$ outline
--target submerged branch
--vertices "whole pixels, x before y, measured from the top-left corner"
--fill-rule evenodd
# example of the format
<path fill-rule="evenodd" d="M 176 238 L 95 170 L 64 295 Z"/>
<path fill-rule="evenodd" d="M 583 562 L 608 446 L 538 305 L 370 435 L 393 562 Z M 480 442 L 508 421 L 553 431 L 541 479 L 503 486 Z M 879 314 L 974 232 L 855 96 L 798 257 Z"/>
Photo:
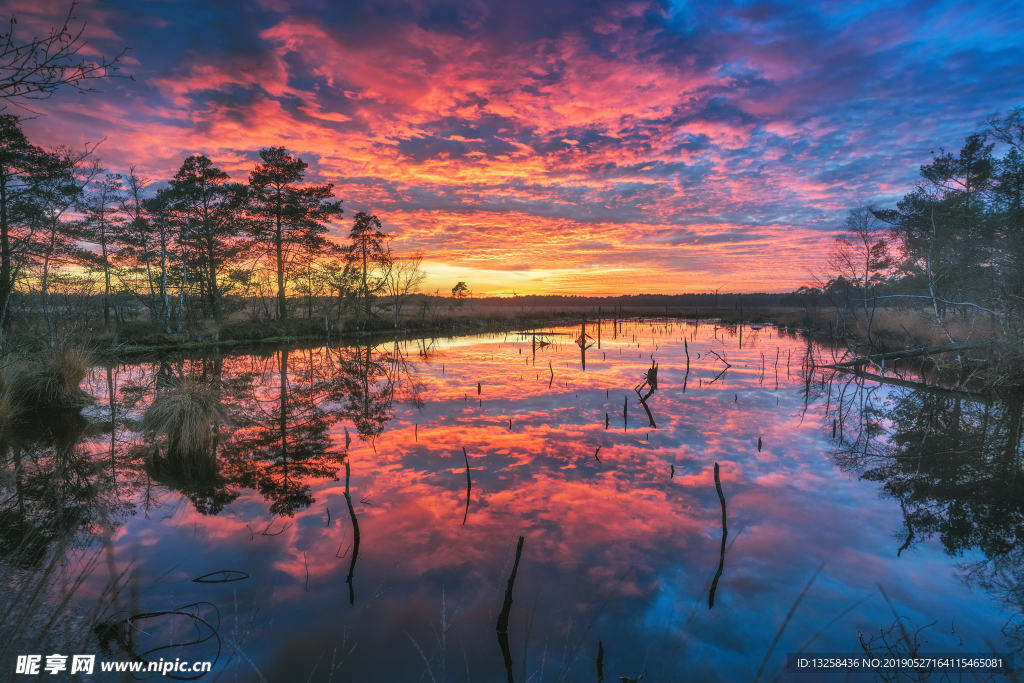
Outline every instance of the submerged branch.
<path fill-rule="evenodd" d="M 508 579 L 507 585 L 502 608 L 497 621 L 496 628 L 500 649 L 501 647 L 508 683 L 514 683 L 511 654 L 509 646 L 508 629 L 508 623 L 512 601 L 512 595 L 524 542 L 524 536 L 519 536 L 512 570 Z"/>
<path fill-rule="evenodd" d="M 467 520 L 470 503 L 472 482 L 471 483 L 470 467 L 468 458 L 468 454 L 464 445 L 462 448 L 464 455 L 466 467 L 466 477 L 467 481 L 466 498 L 466 503 L 464 517 L 462 524 L 465 525 Z"/>
<path fill-rule="evenodd" d="M 722 514 L 722 533 L 720 551 L 720 559 L 718 567 L 710 588 L 708 605 L 709 609 L 713 608 L 718 583 L 724 571 L 724 560 L 725 556 L 727 535 L 728 535 L 727 524 L 726 502 L 721 484 L 719 470 L 719 465 L 716 461 L 714 464 L 714 479 L 717 493 L 720 501 Z"/>
<path fill-rule="evenodd" d="M 349 589 L 349 593 L 350 605 L 354 604 L 354 592 L 353 577 L 359 549 L 360 539 L 360 532 L 350 493 L 350 464 L 346 456 L 345 465 L 345 489 L 344 493 L 353 528 L 353 535 L 352 554 L 348 574 L 346 579 Z"/>
<path fill-rule="evenodd" d="M 856 377 L 876 382 L 880 384 L 896 386 L 938 394 L 970 400 L 987 401 L 991 396 L 976 392 L 947 388 L 922 382 L 879 375 L 852 368 L 823 366 L 823 369 L 830 369 L 851 374 Z"/>

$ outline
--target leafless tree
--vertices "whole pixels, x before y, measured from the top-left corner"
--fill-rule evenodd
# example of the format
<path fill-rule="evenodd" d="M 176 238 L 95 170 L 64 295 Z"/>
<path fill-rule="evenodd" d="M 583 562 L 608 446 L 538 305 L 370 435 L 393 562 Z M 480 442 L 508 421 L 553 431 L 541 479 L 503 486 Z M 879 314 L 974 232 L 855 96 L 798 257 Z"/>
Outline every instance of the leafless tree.
<path fill-rule="evenodd" d="M 0 34 L 0 100 L 37 100 L 46 99 L 62 88 L 67 87 L 83 92 L 94 91 L 93 82 L 100 79 L 126 76 L 120 73 L 119 66 L 128 48 L 123 49 L 111 58 L 101 56 L 94 59 L 83 54 L 87 45 L 84 35 L 86 22 L 79 22 L 75 14 L 78 0 L 73 0 L 60 23 L 50 28 L 46 34 L 23 40 L 16 35 L 17 19 L 11 16 L 6 32 Z"/>
<path fill-rule="evenodd" d="M 884 279 L 886 273 L 891 266 L 887 244 L 883 235 L 883 226 L 868 207 L 850 210 L 845 222 L 845 230 L 836 240 L 833 252 L 828 260 L 828 269 L 832 276 L 844 278 L 854 288 L 859 290 L 859 304 L 865 319 L 867 342 L 872 344 L 871 329 L 876 307 L 876 300 L 873 294 L 874 287 Z"/>
<path fill-rule="evenodd" d="M 987 135 L 991 138 L 1006 144 L 1019 151 L 1024 153 L 1024 107 L 1018 107 L 1005 116 L 994 114 L 987 119 Z"/>
<path fill-rule="evenodd" d="M 390 261 L 390 271 L 385 286 L 386 291 L 392 301 L 393 320 L 394 328 L 398 329 L 401 310 L 411 294 L 415 292 L 426 277 L 426 273 L 421 269 L 422 259 L 422 254 L 414 254 L 404 258 L 391 256 Z"/>

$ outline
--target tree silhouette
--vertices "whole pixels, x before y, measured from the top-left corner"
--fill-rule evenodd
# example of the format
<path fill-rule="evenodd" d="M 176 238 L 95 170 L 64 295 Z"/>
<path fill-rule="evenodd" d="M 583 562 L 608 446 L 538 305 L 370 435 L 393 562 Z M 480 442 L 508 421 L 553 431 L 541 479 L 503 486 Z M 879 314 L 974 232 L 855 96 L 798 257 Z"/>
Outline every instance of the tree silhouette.
<path fill-rule="evenodd" d="M 875 289 L 884 281 L 891 264 L 882 224 L 869 208 L 860 208 L 849 211 L 844 226 L 844 232 L 836 238 L 834 247 L 826 266 L 832 278 L 824 287 L 825 293 L 841 295 L 832 302 L 848 315 L 859 309 L 865 318 L 867 343 L 872 344 L 872 325 L 876 309 Z"/>
<path fill-rule="evenodd" d="M 59 155 L 30 144 L 21 129 L 19 120 L 11 114 L 0 114 L 0 347 L 10 326 L 10 305 L 19 278 L 23 276 L 33 257 L 39 254 L 38 237 L 56 198 L 52 195 L 56 187 L 67 182 L 68 166 Z"/>
<path fill-rule="evenodd" d="M 275 265 L 277 285 L 277 317 L 284 321 L 287 317 L 286 282 L 293 260 L 300 256 L 311 258 L 328 252 L 332 245 L 325 237 L 328 222 L 342 213 L 341 201 L 333 199 L 333 184 L 301 186 L 307 167 L 305 162 L 293 156 L 284 147 L 273 147 L 260 150 L 261 161 L 251 173 L 249 181 L 252 213 L 250 232 L 258 244 L 265 244 L 265 254 L 271 257 Z"/>
<path fill-rule="evenodd" d="M 381 222 L 377 216 L 362 212 L 355 214 L 352 228 L 349 235 L 349 243 L 344 249 L 345 268 L 349 281 L 354 288 L 353 294 L 356 301 L 356 329 L 364 329 L 370 325 L 375 297 L 386 288 L 391 274 L 392 258 L 387 242 L 388 236 L 382 229 Z"/>
<path fill-rule="evenodd" d="M 54 345 L 56 340 L 56 322 L 51 308 L 50 295 L 51 271 L 62 265 L 82 261 L 82 256 L 75 222 L 64 219 L 66 213 L 75 208 L 82 196 L 83 190 L 100 170 L 97 163 L 86 163 L 92 149 L 88 148 L 77 154 L 65 148 L 57 150 L 51 157 L 50 169 L 36 186 L 41 209 L 41 222 L 36 257 L 41 260 L 41 271 L 39 275 L 40 296 L 50 345 Z"/>
<path fill-rule="evenodd" d="M 150 239 L 156 243 L 151 247 L 155 252 L 153 256 L 157 261 L 159 271 L 157 277 L 159 283 L 156 300 L 159 311 L 158 318 L 164 331 L 169 334 L 171 330 L 171 307 L 169 291 L 169 274 L 173 266 L 171 261 L 175 249 L 172 216 L 173 192 L 168 188 L 159 190 L 153 197 L 145 199 L 142 203 L 146 216 L 144 224 L 138 227 L 146 233 L 137 244 L 129 243 L 129 248 L 146 250 Z"/>
<path fill-rule="evenodd" d="M 82 204 L 83 217 L 83 238 L 99 247 L 99 254 L 93 254 L 91 260 L 92 266 L 102 272 L 104 285 L 103 294 L 103 313 L 104 329 L 110 329 L 110 323 L 112 284 L 111 278 L 113 266 L 111 257 L 118 243 L 123 220 L 120 210 L 124 197 L 123 178 L 118 174 L 107 173 L 87 192 Z"/>
<path fill-rule="evenodd" d="M 402 309 L 412 293 L 416 291 L 427 275 L 421 268 L 423 254 L 414 254 L 404 258 L 390 256 L 391 267 L 389 275 L 386 281 L 385 288 L 392 302 L 393 328 L 398 329 Z"/>
<path fill-rule="evenodd" d="M 171 182 L 171 187 L 179 212 L 188 224 L 187 234 L 194 244 L 192 253 L 196 254 L 197 271 L 202 275 L 203 287 L 218 328 L 223 324 L 222 295 L 219 279 L 223 265 L 238 253 L 240 247 L 233 240 L 240 232 L 240 210 L 244 203 L 246 190 L 243 185 L 231 182 L 227 174 L 214 166 L 211 160 L 204 155 L 197 154 L 187 158 Z"/>

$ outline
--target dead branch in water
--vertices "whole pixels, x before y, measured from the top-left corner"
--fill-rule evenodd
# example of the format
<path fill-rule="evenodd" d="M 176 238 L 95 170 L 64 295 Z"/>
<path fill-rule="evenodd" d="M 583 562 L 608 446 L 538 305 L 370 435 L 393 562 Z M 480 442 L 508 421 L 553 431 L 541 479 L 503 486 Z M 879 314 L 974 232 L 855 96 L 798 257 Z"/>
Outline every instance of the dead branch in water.
<path fill-rule="evenodd" d="M 344 493 L 353 528 L 352 556 L 346 582 L 349 588 L 350 605 L 354 605 L 354 586 L 353 582 L 354 572 L 358 554 L 360 541 L 360 534 L 357 518 L 355 514 L 350 493 L 350 466 L 348 457 L 346 455 L 345 464 L 345 488 Z"/>
<path fill-rule="evenodd" d="M 192 579 L 192 582 L 199 583 L 227 583 L 241 581 L 250 578 L 249 574 L 243 571 L 226 569 L 227 570 L 217 570 Z"/>
<path fill-rule="evenodd" d="M 466 495 L 466 503 L 463 522 L 462 524 L 465 525 L 468 517 L 468 512 L 470 504 L 471 494 L 471 487 L 472 485 L 470 471 L 470 466 L 468 458 L 468 454 L 466 449 L 463 445 L 462 449 L 464 454 L 466 469 L 467 488 Z"/>
<path fill-rule="evenodd" d="M 927 383 L 893 377 L 888 377 L 851 368 L 838 368 L 827 368 L 839 372 L 850 373 L 856 377 L 873 381 L 882 384 L 903 387 L 968 400 L 985 401 L 991 397 L 981 393 L 932 385 Z M 820 366 L 814 369 L 827 369 Z"/>
<path fill-rule="evenodd" d="M 709 353 L 713 354 L 728 368 L 732 367 L 731 364 L 716 352 L 713 350 L 709 349 Z"/>
<path fill-rule="evenodd" d="M 516 549 L 514 563 L 508 580 L 502 608 L 497 621 L 496 628 L 500 649 L 501 647 L 508 683 L 514 683 L 511 654 L 509 646 L 508 629 L 508 623 L 512 602 L 512 595 L 523 548 L 524 536 L 519 536 Z"/>
<path fill-rule="evenodd" d="M 722 513 L 722 534 L 720 550 L 720 561 L 709 591 L 709 609 L 713 608 L 718 583 L 724 571 L 724 560 L 726 548 L 726 541 L 728 533 L 727 526 L 727 522 L 726 503 L 720 480 L 719 465 L 716 461 L 714 464 L 714 479 L 717 493 L 720 501 Z"/>
<path fill-rule="evenodd" d="M 709 385 L 712 384 L 722 377 L 727 371 L 730 367 L 726 367 L 721 370 L 709 383 Z"/>
<path fill-rule="evenodd" d="M 640 401 L 641 405 L 645 411 L 649 419 L 649 424 L 651 428 L 657 428 L 653 415 L 649 408 L 645 399 L 641 396 Z"/>
<path fill-rule="evenodd" d="M 644 401 L 657 391 L 658 387 L 658 373 L 659 367 L 656 361 L 652 357 L 652 366 L 645 372 L 643 381 L 633 389 L 641 397 L 641 401 Z M 646 386 L 648 390 L 645 396 L 642 392 Z"/>

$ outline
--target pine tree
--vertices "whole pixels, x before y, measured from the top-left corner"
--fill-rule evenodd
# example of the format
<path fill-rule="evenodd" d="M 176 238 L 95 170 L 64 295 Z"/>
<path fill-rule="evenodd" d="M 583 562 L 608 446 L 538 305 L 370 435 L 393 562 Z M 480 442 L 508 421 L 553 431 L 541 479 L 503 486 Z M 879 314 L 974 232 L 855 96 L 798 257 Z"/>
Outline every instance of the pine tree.
<path fill-rule="evenodd" d="M 333 198 L 333 185 L 301 185 L 308 165 L 282 147 L 264 148 L 260 152 L 261 161 L 251 173 L 249 181 L 251 218 L 249 229 L 257 245 L 265 245 L 265 252 L 275 264 L 277 291 L 277 313 L 280 320 L 287 320 L 286 282 L 298 258 L 313 259 L 329 253 L 334 246 L 326 237 L 328 222 L 342 214 L 341 202 Z"/>
<path fill-rule="evenodd" d="M 187 224 L 187 239 L 191 244 L 191 252 L 201 277 L 202 286 L 218 329 L 223 323 L 222 293 L 219 279 L 224 265 L 237 254 L 239 247 L 235 239 L 242 231 L 241 210 L 244 204 L 246 191 L 244 186 L 234 182 L 205 155 L 197 154 L 186 159 L 170 184 L 179 215 Z"/>

